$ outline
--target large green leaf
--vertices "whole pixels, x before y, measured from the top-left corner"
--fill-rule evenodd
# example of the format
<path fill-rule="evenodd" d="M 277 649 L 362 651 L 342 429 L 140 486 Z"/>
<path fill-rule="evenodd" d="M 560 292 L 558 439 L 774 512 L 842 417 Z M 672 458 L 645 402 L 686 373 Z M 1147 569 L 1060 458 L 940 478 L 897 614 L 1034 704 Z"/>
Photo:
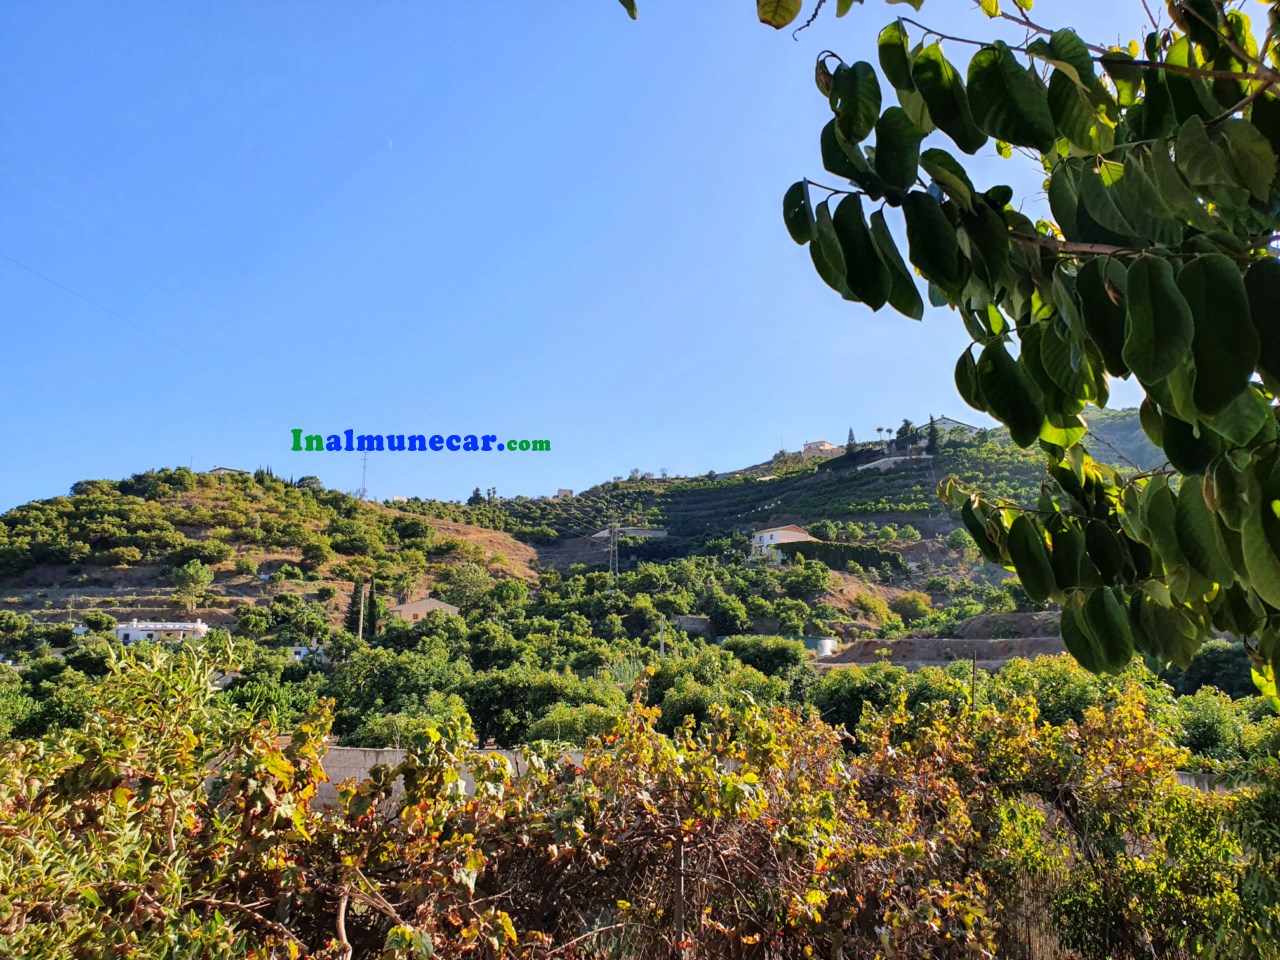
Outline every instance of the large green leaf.
<path fill-rule="evenodd" d="M 1051 75 L 1048 87 L 1048 100 L 1051 114 L 1057 126 L 1075 146 L 1089 153 L 1109 153 L 1115 145 L 1115 125 L 1113 105 L 1107 102 L 1109 98 L 1098 94 L 1090 87 L 1083 86 L 1073 72 L 1069 74 L 1062 69 L 1055 69 Z"/>
<path fill-rule="evenodd" d="M 989 412 L 1007 426 L 1014 441 L 1021 447 L 1029 446 L 1037 441 L 1044 418 L 1038 390 L 1020 364 L 1011 357 L 1002 342 L 996 341 L 985 346 L 977 362 L 977 383 Z"/>
<path fill-rule="evenodd" d="M 975 189 L 963 167 L 946 150 L 932 148 L 922 152 L 920 156 L 920 165 L 949 198 L 967 212 L 972 213 Z"/>
<path fill-rule="evenodd" d="M 963 287 L 967 273 L 959 248 L 956 232 L 937 200 L 922 191 L 911 191 L 904 200 L 903 206 L 910 260 L 925 278 L 949 294 L 954 295 Z"/>
<path fill-rule="evenodd" d="M 1184 219 L 1166 206 L 1159 188 L 1154 181 L 1147 158 L 1138 149 L 1130 149 L 1125 157 L 1122 176 L 1119 180 L 1114 191 L 1120 211 L 1133 230 L 1134 235 L 1152 243 L 1167 246 L 1175 246 L 1183 241 L 1185 233 Z"/>
<path fill-rule="evenodd" d="M 1160 140 L 1152 144 L 1147 161 L 1152 179 L 1164 207 L 1184 222 L 1202 231 L 1213 231 L 1218 225 L 1206 208 L 1200 196 L 1189 187 L 1174 162 L 1169 141 Z"/>
<path fill-rule="evenodd" d="M 974 409 L 985 412 L 986 406 L 978 386 L 976 365 L 969 347 L 960 356 L 955 367 L 954 378 L 958 393 L 967 405 Z"/>
<path fill-rule="evenodd" d="M 1141 509 L 1143 526 L 1147 529 L 1151 545 L 1155 550 L 1166 569 L 1171 570 L 1186 564 L 1176 533 L 1176 497 L 1170 488 L 1166 476 L 1160 475 L 1153 478 L 1144 489 Z"/>
<path fill-rule="evenodd" d="M 1268 500 L 1252 510 L 1249 520 L 1240 531 L 1245 564 L 1250 586 L 1265 602 L 1280 609 L 1280 539 L 1275 528 L 1280 524 L 1273 508 L 1274 500 Z"/>
<path fill-rule="evenodd" d="M 1076 282 L 1076 290 L 1080 303 L 1080 311 L 1086 331 L 1100 352 L 1108 370 L 1114 376 L 1123 377 L 1128 375 L 1129 369 L 1123 359 L 1126 313 L 1123 303 L 1124 290 L 1127 285 L 1125 268 L 1118 259 L 1107 257 L 1095 257 L 1084 262 L 1079 269 Z"/>
<path fill-rule="evenodd" d="M 784 221 L 791 237 L 797 244 L 805 244 L 813 239 L 815 220 L 808 189 L 808 181 L 801 181 L 792 185 L 785 194 L 783 205 Z"/>
<path fill-rule="evenodd" d="M 760 22 L 780 30 L 794 21 L 799 14 L 803 6 L 802 0 L 757 0 L 757 11 Z"/>
<path fill-rule="evenodd" d="M 845 282 L 852 295 L 875 310 L 879 310 L 887 301 L 892 285 L 890 273 L 878 251 L 865 218 L 860 195 L 851 194 L 841 200 L 833 216 L 834 229 L 843 252 L 845 267 Z"/>
<path fill-rule="evenodd" d="M 1050 558 L 1055 580 L 1059 590 L 1068 590 L 1080 585 L 1081 562 L 1085 553 L 1085 536 L 1076 522 L 1056 513 L 1046 524 L 1052 547 Z"/>
<path fill-rule="evenodd" d="M 886 78 L 894 88 L 900 91 L 914 91 L 915 87 L 912 77 L 912 66 L 909 54 L 909 41 L 905 26 L 898 20 L 885 27 L 878 36 L 878 56 L 881 68 Z"/>
<path fill-rule="evenodd" d="M 1141 256 L 1128 268 L 1126 288 L 1126 331 L 1123 358 L 1126 365 L 1144 384 L 1162 380 L 1187 358 L 1190 352 L 1194 331 L 1194 323 L 1189 306 L 1176 284 L 1172 267 L 1166 260 L 1155 256 Z"/>
<path fill-rule="evenodd" d="M 923 316 L 923 301 L 916 286 L 913 276 L 908 270 L 892 237 L 882 210 L 877 210 L 870 215 L 871 233 L 877 249 L 890 275 L 891 283 L 888 302 L 899 312 L 913 319 L 920 320 Z"/>
<path fill-rule="evenodd" d="M 1134 655 L 1133 637 L 1126 607 L 1121 601 L 1117 588 L 1103 586 L 1091 590 L 1082 608 L 1084 627 L 1094 639 L 1102 655 L 1103 670 L 1110 672 L 1119 672 L 1128 666 Z"/>
<path fill-rule="evenodd" d="M 816 207 L 815 237 L 810 246 L 810 252 L 815 268 L 824 281 L 835 290 L 843 295 L 848 289 L 845 282 L 845 257 L 833 223 L 828 202 L 824 201 Z"/>
<path fill-rule="evenodd" d="M 876 139 L 874 165 L 877 173 L 887 186 L 906 191 L 917 181 L 922 132 L 900 107 L 889 107 L 875 123 Z"/>
<path fill-rule="evenodd" d="M 1035 522 L 1024 514 L 1019 514 L 1010 524 L 1006 547 L 1024 589 L 1029 597 L 1037 603 L 1043 603 L 1058 594 L 1054 572 L 1041 530 Z"/>
<path fill-rule="evenodd" d="M 1227 554 L 1227 549 L 1217 520 L 1206 504 L 1203 494 L 1203 484 L 1191 479 L 1182 484 L 1177 499 L 1175 517 L 1175 533 L 1182 552 L 1193 569 L 1208 579 L 1225 587 L 1234 583 L 1235 576 Z"/>
<path fill-rule="evenodd" d="M 1277 158 L 1265 136 L 1249 122 L 1241 119 L 1231 118 L 1218 125 L 1228 157 L 1240 183 L 1245 185 L 1256 200 L 1265 201 L 1270 197 L 1272 185 L 1276 179 L 1277 167 Z"/>
<path fill-rule="evenodd" d="M 1220 413 L 1246 388 L 1253 374 L 1259 355 L 1259 339 L 1250 318 L 1250 305 L 1239 269 L 1232 260 L 1220 253 L 1195 257 L 1181 269 L 1176 284 L 1189 305 L 1194 321 L 1193 353 L 1195 366 L 1193 397 L 1197 410 L 1210 416 Z"/>
<path fill-rule="evenodd" d="M 1014 288 L 1018 287 L 1019 278 L 1015 276 L 1011 264 L 1012 251 L 1009 229 L 1003 217 L 980 199 L 975 204 L 973 214 L 961 212 L 960 218 L 963 243 L 962 250 L 970 259 L 974 271 L 992 290 L 1000 286 Z"/>
<path fill-rule="evenodd" d="M 975 124 L 963 81 L 959 73 L 946 58 L 939 44 L 935 43 L 924 48 L 916 57 L 911 70 L 911 79 L 924 100 L 934 124 L 949 136 L 964 153 L 973 154 L 987 142 L 987 136 Z"/>
<path fill-rule="evenodd" d="M 1064 644 L 1073 657 L 1087 670 L 1100 673 L 1105 667 L 1105 661 L 1101 647 L 1098 641 L 1086 627 L 1082 613 L 1082 608 L 1087 592 L 1078 590 L 1072 592 L 1062 609 L 1060 628 Z"/>
<path fill-rule="evenodd" d="M 1101 90 L 1101 86 L 1097 81 L 1092 54 L 1087 46 L 1073 30 L 1061 29 L 1052 34 L 1048 40 L 1039 37 L 1027 46 L 1027 53 L 1032 57 L 1046 61 L 1054 66 L 1076 85 L 1087 92 Z"/>
<path fill-rule="evenodd" d="M 1120 187 L 1123 177 L 1123 167 L 1118 163 L 1103 160 L 1099 165 L 1086 165 L 1080 173 L 1080 197 L 1083 208 L 1097 223 L 1115 235 L 1136 238 L 1141 236 L 1140 232 L 1130 221 L 1121 208 L 1122 197 Z"/>
<path fill-rule="evenodd" d="M 1194 117 L 1206 121 L 1221 113 L 1221 108 L 1214 97 L 1210 83 L 1205 78 L 1172 71 L 1161 71 L 1168 93 L 1168 97 L 1178 122 L 1183 123 Z M 1207 69 L 1208 65 L 1195 47 L 1189 43 L 1187 37 L 1181 35 L 1164 52 L 1164 61 L 1175 67 L 1188 67 L 1194 69 Z M 1148 79 L 1148 91 L 1152 87 Z"/>
<path fill-rule="evenodd" d="M 867 137 L 875 127 L 881 108 L 882 96 L 878 79 L 873 66 L 863 60 L 850 65 L 840 64 L 833 75 L 829 97 L 831 107 L 836 116 L 836 125 L 840 134 L 849 142 L 858 143 Z"/>
<path fill-rule="evenodd" d="M 825 125 L 820 136 L 820 147 L 824 169 L 848 181 L 860 183 L 871 170 L 863 158 L 854 156 L 846 150 L 836 132 L 834 119 Z"/>
<path fill-rule="evenodd" d="M 1236 178 L 1229 156 L 1210 140 L 1204 123 L 1199 117 L 1193 116 L 1181 124 L 1176 143 L 1176 156 L 1178 169 L 1188 183 L 1194 187 L 1230 186 L 1235 184 Z"/>
<path fill-rule="evenodd" d="M 1250 265 L 1245 276 L 1245 285 L 1250 307 L 1250 316 L 1259 340 L 1258 368 L 1274 381 L 1280 382 L 1280 262 L 1268 257 L 1256 261 Z"/>
<path fill-rule="evenodd" d="M 1033 73 L 1019 63 L 1004 41 L 996 41 L 993 45 L 981 48 L 970 62 L 968 70 L 969 101 L 977 126 L 991 136 L 1015 145 L 1030 147 L 1047 154 L 1052 148 L 1057 136 L 1044 85 Z"/>
<path fill-rule="evenodd" d="M 1221 444 L 1213 432 L 1202 429 L 1198 430 L 1190 423 L 1164 410 L 1162 430 L 1163 450 L 1171 465 L 1182 474 L 1202 474 L 1221 449 Z"/>

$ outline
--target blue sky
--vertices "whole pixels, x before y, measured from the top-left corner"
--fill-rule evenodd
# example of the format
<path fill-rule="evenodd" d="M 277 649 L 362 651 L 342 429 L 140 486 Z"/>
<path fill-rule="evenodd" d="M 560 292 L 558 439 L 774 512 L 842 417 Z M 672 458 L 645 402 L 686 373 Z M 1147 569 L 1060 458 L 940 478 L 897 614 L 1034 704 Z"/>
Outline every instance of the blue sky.
<path fill-rule="evenodd" d="M 781 223 L 781 193 L 804 174 L 823 179 L 816 138 L 829 113 L 812 80 L 815 53 L 829 47 L 848 60 L 873 59 L 875 33 L 904 7 L 870 2 L 839 21 L 828 10 L 797 41 L 755 23 L 750 4 L 645 2 L 634 24 L 613 0 L 555 4 L 487 3 L 443 19 L 436 3 L 87 4 L 8 1 L 0 19 L 0 299 L 8 360 L 0 390 L 0 508 L 64 493 L 75 480 L 192 463 L 315 475 L 340 490 L 360 486 L 359 455 L 289 453 L 290 432 L 484 433 L 551 440 L 544 454 L 384 454 L 370 459 L 370 494 L 464 498 L 475 485 L 528 496 L 587 486 L 635 468 L 679 474 L 743 466 L 804 442 L 941 414 L 978 421 L 956 396 L 950 370 L 967 340 L 955 315 L 934 310 L 923 323 L 845 303 L 822 284 Z M 1106 43 L 1136 35 L 1143 23 L 1139 3 L 1040 0 L 1037 16 Z M 964 4 L 931 0 L 916 17 L 945 32 L 984 36 L 989 24 Z M 988 158 L 971 168 L 979 188 L 1006 181 L 1038 194 L 1040 177 L 1025 161 Z"/>

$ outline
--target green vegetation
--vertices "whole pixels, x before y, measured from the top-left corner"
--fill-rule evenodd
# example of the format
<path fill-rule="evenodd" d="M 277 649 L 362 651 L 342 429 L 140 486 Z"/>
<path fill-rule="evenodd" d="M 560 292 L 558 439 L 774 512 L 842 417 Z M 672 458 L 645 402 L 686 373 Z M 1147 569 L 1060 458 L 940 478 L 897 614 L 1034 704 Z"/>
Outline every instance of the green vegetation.
<path fill-rule="evenodd" d="M 331 707 L 321 700 L 287 728 L 217 693 L 214 679 L 234 665 L 230 649 L 111 652 L 87 690 L 97 708 L 83 722 L 0 750 L 1 953 L 41 960 L 68 956 L 323 958 L 548 957 L 588 943 L 594 956 L 730 956 L 744 944 L 767 943 L 781 955 L 1007 956 L 1030 934 L 1088 960 L 1191 954 L 1212 943 L 1221 956 L 1271 958 L 1280 928 L 1273 835 L 1280 779 L 1275 756 L 1252 766 L 1254 783 L 1226 797 L 1178 785 L 1174 772 L 1187 758 L 1164 730 L 1182 712 L 1187 735 L 1220 746 L 1224 724 L 1206 709 L 1171 711 L 1157 684 L 1135 673 L 1102 682 L 1065 659 L 1010 666 L 1010 676 L 984 681 L 971 702 L 963 678 L 938 670 L 909 677 L 886 668 L 828 674 L 814 697 L 839 727 L 785 706 L 704 703 L 700 686 L 719 679 L 728 651 L 700 653 L 694 673 L 670 674 L 671 660 L 635 688 L 639 701 L 616 711 L 558 709 L 539 720 L 538 733 L 580 733 L 586 750 L 572 759 L 538 747 L 524 752 L 521 777 L 502 756 L 478 751 L 466 717 L 439 703 L 439 716 L 386 719 L 407 750 L 403 762 L 339 786 L 331 808 L 318 801 Z M 738 645 L 758 690 L 799 666 L 793 645 L 755 641 Z M 680 724 L 643 705 L 659 686 L 685 706 Z"/>

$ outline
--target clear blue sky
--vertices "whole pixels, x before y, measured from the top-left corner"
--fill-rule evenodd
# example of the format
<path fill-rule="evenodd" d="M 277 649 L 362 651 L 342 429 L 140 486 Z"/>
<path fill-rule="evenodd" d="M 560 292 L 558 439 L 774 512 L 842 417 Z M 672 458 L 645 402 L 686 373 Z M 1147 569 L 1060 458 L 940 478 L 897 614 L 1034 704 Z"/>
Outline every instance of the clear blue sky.
<path fill-rule="evenodd" d="M 690 474 L 754 463 L 787 446 L 939 414 L 977 420 L 956 396 L 950 371 L 966 339 L 955 316 L 935 310 L 922 323 L 844 303 L 823 285 L 781 225 L 781 193 L 800 176 L 822 177 L 816 138 L 829 113 L 811 80 L 818 50 L 874 61 L 874 34 L 903 7 L 870 2 L 837 21 L 829 10 L 797 41 L 755 23 L 750 3 L 644 2 L 634 24 L 614 0 L 529 4 L 232 2 L 228 4 L 6 2 L 0 12 L 0 251 L 86 299 L 0 259 L 6 369 L 0 388 L 0 508 L 65 492 L 73 481 L 191 463 L 315 475 L 348 491 L 360 485 L 359 455 L 289 453 L 289 432 L 483 433 L 551 440 L 551 454 L 376 454 L 370 461 L 370 494 L 463 498 L 476 486 L 532 495 L 587 486 L 634 468 Z M 1036 15 L 1105 42 L 1137 35 L 1143 20 L 1137 1 L 1041 0 Z M 931 0 L 917 17 L 946 32 L 984 33 L 988 23 L 955 0 Z M 985 160 L 973 172 L 980 187 L 1008 181 L 1038 193 L 1040 179 L 1025 161 Z"/>

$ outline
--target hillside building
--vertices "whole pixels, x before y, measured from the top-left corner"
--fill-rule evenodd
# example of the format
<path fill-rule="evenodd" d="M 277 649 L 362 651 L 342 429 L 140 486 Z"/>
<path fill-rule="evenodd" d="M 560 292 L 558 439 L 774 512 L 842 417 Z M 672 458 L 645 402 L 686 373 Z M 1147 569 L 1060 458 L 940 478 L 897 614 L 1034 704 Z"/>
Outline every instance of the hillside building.
<path fill-rule="evenodd" d="M 940 434 L 945 434 L 956 428 L 964 430 L 970 437 L 980 432 L 982 428 L 958 421 L 948 417 L 944 416 L 931 419 L 932 424 L 936 427 Z M 929 424 L 925 424 L 920 430 L 926 430 Z"/>
<path fill-rule="evenodd" d="M 392 615 L 411 622 L 419 621 L 428 613 L 435 610 L 441 610 L 447 613 L 456 615 L 460 612 L 458 607 L 433 598 L 425 598 L 388 607 L 388 612 Z"/>
<path fill-rule="evenodd" d="M 216 466 L 207 472 L 214 476 L 235 475 L 242 475 L 246 476 L 250 475 L 248 471 L 232 468 L 220 466 Z"/>
<path fill-rule="evenodd" d="M 127 623 L 118 624 L 114 629 L 114 634 L 121 642 L 126 644 L 141 640 L 158 641 L 181 641 L 193 637 L 205 637 L 210 627 L 201 620 L 190 622 L 140 621 L 136 618 Z"/>
<path fill-rule="evenodd" d="M 782 527 L 767 528 L 756 532 L 752 535 L 750 553 L 751 557 L 761 557 L 774 561 L 781 560 L 781 554 L 776 545 L 783 543 L 814 542 L 817 540 L 797 525 L 787 525 Z"/>
<path fill-rule="evenodd" d="M 846 450 L 843 445 L 835 445 L 823 440 L 818 441 L 810 441 L 803 443 L 802 456 L 807 459 L 830 459 L 844 454 Z"/>

